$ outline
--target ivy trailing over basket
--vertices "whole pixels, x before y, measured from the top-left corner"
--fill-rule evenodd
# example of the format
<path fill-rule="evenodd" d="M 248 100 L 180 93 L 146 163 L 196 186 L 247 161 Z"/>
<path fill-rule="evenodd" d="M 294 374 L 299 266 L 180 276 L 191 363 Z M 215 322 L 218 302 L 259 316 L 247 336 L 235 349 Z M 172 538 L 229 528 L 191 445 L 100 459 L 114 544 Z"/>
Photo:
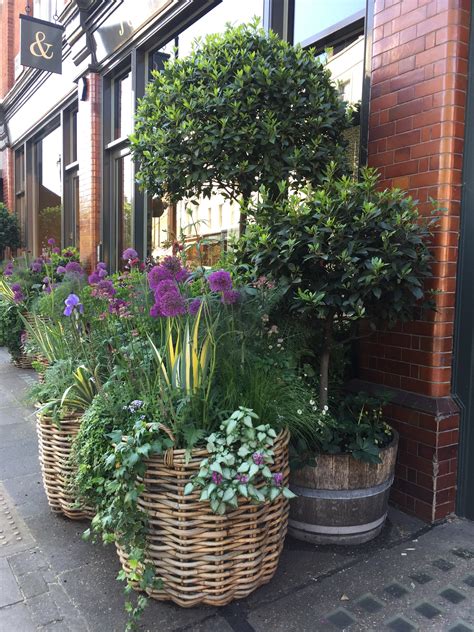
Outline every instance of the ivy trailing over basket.
<path fill-rule="evenodd" d="M 274 463 L 273 443 L 277 435 L 274 429 L 268 424 L 255 425 L 259 417 L 250 409 L 240 406 L 230 417 L 221 424 L 219 431 L 211 434 L 207 441 L 207 451 L 212 455 L 202 461 L 198 475 L 185 486 L 185 495 L 189 495 L 197 488 L 202 489 L 200 501 L 209 501 L 213 512 L 220 515 L 238 507 L 239 496 L 250 499 L 256 503 L 273 502 L 280 494 L 290 499 L 295 496 L 283 483 L 284 477 L 282 472 L 272 473 L 268 465 Z"/>

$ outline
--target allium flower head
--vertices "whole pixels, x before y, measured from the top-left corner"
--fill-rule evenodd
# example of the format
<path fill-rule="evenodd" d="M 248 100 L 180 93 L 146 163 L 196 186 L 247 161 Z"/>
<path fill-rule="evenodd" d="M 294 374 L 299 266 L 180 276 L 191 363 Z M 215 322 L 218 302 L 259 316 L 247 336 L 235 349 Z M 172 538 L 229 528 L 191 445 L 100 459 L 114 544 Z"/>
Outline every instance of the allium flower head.
<path fill-rule="evenodd" d="M 59 247 L 55 247 L 52 249 L 52 253 L 56 254 L 60 254 L 60 252 L 61 252 Z"/>
<path fill-rule="evenodd" d="M 96 266 L 96 268 L 97 270 L 102 269 L 107 270 L 107 266 L 106 263 L 102 262 L 98 262 Z"/>
<path fill-rule="evenodd" d="M 158 300 L 167 293 L 172 292 L 179 293 L 179 289 L 174 281 L 170 279 L 164 279 L 158 283 L 155 292 L 155 298 Z"/>
<path fill-rule="evenodd" d="M 12 284 L 11 288 L 13 292 L 21 292 L 22 289 L 20 284 L 16 283 Z"/>
<path fill-rule="evenodd" d="M 159 304 L 163 315 L 167 317 L 173 317 L 182 315 L 186 314 L 186 304 L 185 300 L 179 292 L 167 292 L 161 298 L 160 296 Z"/>
<path fill-rule="evenodd" d="M 125 261 L 133 260 L 138 258 L 138 254 L 136 250 L 130 247 L 130 248 L 125 249 L 122 254 L 122 259 Z"/>
<path fill-rule="evenodd" d="M 168 270 L 162 266 L 155 266 L 148 272 L 148 277 L 149 285 L 152 290 L 156 290 L 159 283 L 164 280 L 172 280 L 172 276 L 169 270 Z"/>
<path fill-rule="evenodd" d="M 13 263 L 10 261 L 5 267 L 3 273 L 4 276 L 11 276 L 13 273 Z"/>
<path fill-rule="evenodd" d="M 202 300 L 199 298 L 194 298 L 190 303 L 188 307 L 189 312 L 191 315 L 195 315 L 198 313 L 202 303 Z"/>
<path fill-rule="evenodd" d="M 211 273 L 207 278 L 211 291 L 216 292 L 226 292 L 232 290 L 232 281 L 230 273 L 224 270 L 219 270 Z"/>
<path fill-rule="evenodd" d="M 164 315 L 161 310 L 161 307 L 159 303 L 155 303 L 150 309 L 150 313 L 149 311 L 151 317 L 156 318 L 164 316 Z"/>
<path fill-rule="evenodd" d="M 41 271 L 43 266 L 43 261 L 39 259 L 37 259 L 30 264 L 30 268 L 32 272 L 37 273 Z"/>
<path fill-rule="evenodd" d="M 67 263 L 65 267 L 66 273 L 71 274 L 76 274 L 81 275 L 83 274 L 83 270 L 81 266 L 78 262 L 74 261 L 71 261 Z"/>
<path fill-rule="evenodd" d="M 100 281 L 100 277 L 97 272 L 98 271 L 93 271 L 88 277 L 88 281 L 89 285 L 95 285 Z"/>
<path fill-rule="evenodd" d="M 56 270 L 56 272 L 58 275 L 62 275 L 66 273 L 66 268 L 63 266 L 58 266 Z"/>
<path fill-rule="evenodd" d="M 55 238 L 52 237 L 48 239 L 47 243 L 51 246 L 55 246 L 56 242 Z"/>

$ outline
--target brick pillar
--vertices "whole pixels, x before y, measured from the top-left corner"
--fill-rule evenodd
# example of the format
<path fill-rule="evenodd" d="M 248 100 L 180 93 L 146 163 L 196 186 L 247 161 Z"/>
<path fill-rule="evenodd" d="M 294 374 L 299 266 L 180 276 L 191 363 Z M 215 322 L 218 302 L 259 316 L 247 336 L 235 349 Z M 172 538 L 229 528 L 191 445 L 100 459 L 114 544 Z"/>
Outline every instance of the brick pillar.
<path fill-rule="evenodd" d="M 101 105 L 102 83 L 99 74 L 91 73 L 86 76 L 88 82 L 87 97 L 86 101 L 79 101 L 77 128 L 78 139 L 79 183 L 79 239 L 81 260 L 90 268 L 96 265 L 96 250 L 100 240 L 101 183 Z"/>
<path fill-rule="evenodd" d="M 431 210 L 430 198 L 437 200 L 446 210 L 436 231 L 433 248 L 436 259 L 433 278 L 427 286 L 443 291 L 436 298 L 437 312 L 427 313 L 418 322 L 402 325 L 391 331 L 380 331 L 360 347 L 360 376 L 363 380 L 392 388 L 393 402 L 387 409 L 387 415 L 401 436 L 397 476 L 392 499 L 402 507 L 428 521 L 440 519 L 454 511 L 459 420 L 456 407 L 450 397 L 451 387 L 456 271 L 462 177 L 462 160 L 466 95 L 470 0 L 375 0 L 369 133 L 369 164 L 378 168 L 381 174 L 381 186 L 396 186 L 406 189 L 419 203 L 421 214 L 428 215 Z"/>

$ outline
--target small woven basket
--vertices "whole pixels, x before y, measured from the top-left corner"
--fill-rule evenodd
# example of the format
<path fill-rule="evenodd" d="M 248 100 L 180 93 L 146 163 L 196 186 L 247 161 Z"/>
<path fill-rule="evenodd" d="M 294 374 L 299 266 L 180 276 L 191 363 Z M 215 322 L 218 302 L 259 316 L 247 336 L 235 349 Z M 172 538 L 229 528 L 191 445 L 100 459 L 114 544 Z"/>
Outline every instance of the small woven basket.
<path fill-rule="evenodd" d="M 192 475 L 198 472 L 201 461 L 210 455 L 204 448 L 187 455 L 185 450 L 168 450 L 166 455 L 148 458 L 148 467 L 143 481 L 145 488 L 138 501 L 139 507 L 148 515 L 147 558 L 155 567 L 155 576 L 164 582 L 160 590 L 147 589 L 150 597 L 159 600 L 170 600 L 183 607 L 191 607 L 202 604 L 223 606 L 234 600 L 243 598 L 272 579 L 277 567 L 287 529 L 289 506 L 288 500 L 281 495 L 273 502 L 260 505 L 253 504 L 243 497 L 239 498 L 239 507 L 222 516 L 212 513 L 209 502 L 199 502 L 201 490 L 196 490 L 189 496 L 184 496 L 184 488 Z M 278 435 L 274 445 L 274 464 L 269 467 L 273 473 L 282 472 L 284 486 L 288 485 L 289 477 L 288 449 L 289 433 L 286 429 Z M 117 548 L 122 566 L 128 572 L 127 555 L 118 544 Z"/>
<path fill-rule="evenodd" d="M 73 520 L 82 520 L 94 517 L 93 509 L 86 507 L 78 507 L 75 496 L 71 490 L 71 481 L 75 471 L 70 461 L 72 442 L 79 430 L 81 422 L 81 415 L 72 415 L 61 420 L 59 424 L 54 423 L 50 416 L 37 412 L 37 429 L 39 448 L 39 457 L 42 473 L 44 487 L 50 508 L 56 513 L 60 513 Z"/>

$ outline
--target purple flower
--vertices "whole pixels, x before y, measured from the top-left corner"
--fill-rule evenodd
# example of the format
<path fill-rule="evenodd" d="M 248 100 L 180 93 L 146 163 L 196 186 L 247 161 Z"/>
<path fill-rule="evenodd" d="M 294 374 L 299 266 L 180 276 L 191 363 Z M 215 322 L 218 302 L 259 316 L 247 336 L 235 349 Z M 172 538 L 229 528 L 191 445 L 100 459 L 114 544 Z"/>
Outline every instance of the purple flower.
<path fill-rule="evenodd" d="M 96 268 L 97 270 L 102 269 L 107 270 L 107 266 L 106 263 L 102 262 L 98 262 L 96 266 Z"/>
<path fill-rule="evenodd" d="M 101 298 L 112 298 L 116 295 L 116 290 L 114 286 L 112 281 L 107 279 L 103 279 L 98 282 L 96 286 L 92 292 L 92 295 Z"/>
<path fill-rule="evenodd" d="M 273 474 L 273 479 L 275 484 L 277 487 L 281 487 L 283 483 L 283 474 L 280 472 Z"/>
<path fill-rule="evenodd" d="M 142 407 L 144 402 L 140 400 L 134 400 L 129 404 L 128 409 L 131 413 L 135 412 Z"/>
<path fill-rule="evenodd" d="M 238 290 L 230 290 L 224 291 L 222 295 L 221 302 L 227 305 L 231 305 L 237 303 L 240 298 L 240 294 Z"/>
<path fill-rule="evenodd" d="M 174 281 L 170 279 L 164 279 L 158 283 L 155 292 L 155 297 L 157 301 L 167 293 L 172 292 L 179 293 L 179 289 Z"/>
<path fill-rule="evenodd" d="M 3 272 L 4 276 L 11 276 L 13 273 L 13 264 L 10 260 L 5 267 Z"/>
<path fill-rule="evenodd" d="M 169 317 L 173 317 L 186 314 L 186 303 L 184 299 L 179 292 L 174 291 L 172 292 L 168 292 L 161 296 L 159 302 L 160 308 L 162 312 L 163 316 Z"/>
<path fill-rule="evenodd" d="M 36 260 L 30 264 L 30 268 L 32 272 L 37 273 L 41 271 L 43 266 L 43 261 L 39 259 Z"/>
<path fill-rule="evenodd" d="M 212 480 L 216 485 L 220 485 L 221 484 L 223 479 L 222 475 L 218 472 L 213 471 L 212 474 Z"/>
<path fill-rule="evenodd" d="M 88 281 L 89 285 L 94 285 L 100 282 L 100 277 L 97 272 L 98 271 L 95 271 L 88 276 Z"/>
<path fill-rule="evenodd" d="M 48 239 L 47 243 L 51 246 L 55 246 L 56 242 L 55 238 L 52 237 Z"/>
<path fill-rule="evenodd" d="M 161 312 L 161 307 L 159 303 L 155 303 L 150 309 L 150 316 L 154 318 L 161 317 L 165 315 Z"/>
<path fill-rule="evenodd" d="M 172 280 L 172 276 L 169 270 L 168 270 L 162 266 L 155 266 L 148 272 L 148 277 L 149 285 L 152 290 L 156 290 L 160 282 L 164 280 Z"/>
<path fill-rule="evenodd" d="M 248 476 L 244 474 L 240 473 L 237 473 L 236 478 L 239 482 L 241 484 L 246 484 L 248 481 Z"/>
<path fill-rule="evenodd" d="M 20 303 L 25 300 L 25 296 L 23 294 L 21 290 L 17 292 L 14 292 L 13 299 L 15 303 Z"/>
<path fill-rule="evenodd" d="M 83 274 L 83 270 L 81 266 L 78 262 L 74 261 L 71 261 L 67 263 L 65 267 L 66 273 L 71 274 L 76 274 L 81 275 Z"/>
<path fill-rule="evenodd" d="M 70 258 L 74 256 L 74 253 L 70 250 L 68 249 L 63 253 L 64 257 Z"/>
<path fill-rule="evenodd" d="M 128 248 L 122 252 L 122 259 L 125 261 L 133 260 L 138 258 L 138 254 L 137 251 L 132 248 Z"/>
<path fill-rule="evenodd" d="M 97 268 L 96 272 L 100 278 L 103 278 L 107 276 L 108 274 L 108 273 L 107 269 L 103 268 Z"/>
<path fill-rule="evenodd" d="M 56 270 L 56 272 L 58 275 L 62 275 L 66 273 L 66 268 L 63 266 L 58 266 Z"/>
<path fill-rule="evenodd" d="M 188 309 L 190 314 L 195 316 L 198 312 L 201 306 L 202 302 L 200 298 L 194 298 L 190 303 Z"/>
<path fill-rule="evenodd" d="M 63 314 L 66 316 L 70 316 L 76 310 L 83 314 L 83 307 L 78 296 L 72 293 L 64 300 L 66 306 Z"/>
<path fill-rule="evenodd" d="M 15 284 L 12 284 L 11 288 L 13 292 L 21 292 L 22 290 L 21 285 L 17 283 L 13 283 Z"/>
<path fill-rule="evenodd" d="M 52 249 L 52 253 L 56 254 L 60 254 L 60 249 L 59 247 L 55 247 Z"/>
<path fill-rule="evenodd" d="M 118 298 L 114 298 L 116 299 L 111 300 L 109 304 L 109 313 L 118 315 L 121 317 L 128 317 L 129 315 L 128 309 L 129 303 L 125 300 Z"/>
<path fill-rule="evenodd" d="M 232 281 L 230 273 L 224 270 L 220 270 L 212 273 L 208 276 L 207 280 L 209 284 L 211 291 L 216 292 L 226 292 L 232 290 Z"/>
<path fill-rule="evenodd" d="M 262 453 L 256 452 L 252 455 L 253 462 L 257 465 L 263 465 L 265 461 L 264 455 Z"/>

